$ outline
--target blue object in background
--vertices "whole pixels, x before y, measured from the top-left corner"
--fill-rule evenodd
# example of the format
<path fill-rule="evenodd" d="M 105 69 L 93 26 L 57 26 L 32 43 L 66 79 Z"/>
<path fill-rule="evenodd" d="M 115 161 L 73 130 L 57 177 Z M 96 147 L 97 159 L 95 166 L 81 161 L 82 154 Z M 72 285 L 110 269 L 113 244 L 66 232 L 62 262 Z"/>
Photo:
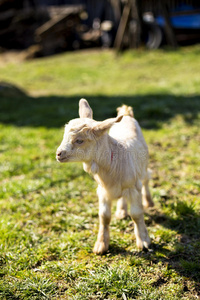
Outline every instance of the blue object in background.
<path fill-rule="evenodd" d="M 174 28 L 187 29 L 200 29 L 200 14 L 199 12 L 195 12 L 195 10 L 192 6 L 186 5 L 182 5 L 174 10 L 173 13 L 178 12 L 191 11 L 191 14 L 186 14 L 174 16 L 170 17 L 171 23 Z M 156 22 L 160 27 L 164 27 L 165 23 L 165 21 L 163 17 L 161 16 L 159 16 L 155 18 Z"/>

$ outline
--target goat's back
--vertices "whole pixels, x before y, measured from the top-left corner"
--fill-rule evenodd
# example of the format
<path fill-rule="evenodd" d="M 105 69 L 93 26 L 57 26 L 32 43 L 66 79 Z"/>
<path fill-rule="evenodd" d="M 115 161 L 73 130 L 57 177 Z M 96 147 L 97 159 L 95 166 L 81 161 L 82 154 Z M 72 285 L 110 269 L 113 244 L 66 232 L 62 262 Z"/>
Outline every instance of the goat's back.
<path fill-rule="evenodd" d="M 145 143 L 141 129 L 138 123 L 133 117 L 129 116 L 124 116 L 122 120 L 118 123 L 115 123 L 111 128 L 109 134 L 110 136 L 119 141 L 121 141 L 125 143 L 128 142 L 130 142 L 130 140 L 138 140 L 146 145 L 146 143 Z"/>

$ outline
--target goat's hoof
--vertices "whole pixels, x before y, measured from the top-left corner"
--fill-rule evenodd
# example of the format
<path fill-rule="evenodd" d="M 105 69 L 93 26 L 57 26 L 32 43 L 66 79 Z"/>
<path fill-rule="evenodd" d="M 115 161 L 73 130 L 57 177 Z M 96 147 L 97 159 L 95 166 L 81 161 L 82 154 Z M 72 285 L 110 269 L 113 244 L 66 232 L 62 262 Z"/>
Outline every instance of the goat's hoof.
<path fill-rule="evenodd" d="M 143 206 L 145 209 L 149 208 L 154 207 L 154 203 L 151 197 L 151 195 L 147 196 L 146 194 L 145 198 L 143 195 L 143 201 L 142 202 Z"/>
<path fill-rule="evenodd" d="M 108 250 L 109 245 L 108 245 L 104 242 L 98 242 L 98 240 L 95 244 L 94 249 L 93 247 L 93 252 L 96 254 L 101 255 L 107 252 Z"/>
<path fill-rule="evenodd" d="M 137 246 L 140 251 L 145 250 L 145 249 L 148 250 L 151 243 L 151 241 L 149 237 L 149 235 L 145 240 L 137 239 L 137 243 L 136 241 Z"/>
<path fill-rule="evenodd" d="M 115 214 L 116 218 L 120 220 L 121 219 L 125 219 L 128 215 L 127 211 L 122 209 L 121 210 L 117 210 Z"/>

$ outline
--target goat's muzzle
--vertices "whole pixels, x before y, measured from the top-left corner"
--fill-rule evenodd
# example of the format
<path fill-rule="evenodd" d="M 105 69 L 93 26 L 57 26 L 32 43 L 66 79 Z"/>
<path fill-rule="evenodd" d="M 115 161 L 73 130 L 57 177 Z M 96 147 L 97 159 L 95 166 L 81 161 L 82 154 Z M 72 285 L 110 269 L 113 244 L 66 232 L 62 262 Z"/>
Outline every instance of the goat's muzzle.
<path fill-rule="evenodd" d="M 56 158 L 58 162 L 66 162 L 68 160 L 67 153 L 65 150 L 57 150 L 56 154 Z"/>

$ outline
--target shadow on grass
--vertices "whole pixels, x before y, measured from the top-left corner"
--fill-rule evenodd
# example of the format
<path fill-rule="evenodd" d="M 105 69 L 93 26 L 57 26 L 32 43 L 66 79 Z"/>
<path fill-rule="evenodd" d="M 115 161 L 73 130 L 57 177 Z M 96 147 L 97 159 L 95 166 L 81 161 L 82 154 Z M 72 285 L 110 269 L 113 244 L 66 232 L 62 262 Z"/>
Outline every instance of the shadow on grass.
<path fill-rule="evenodd" d="M 97 95 L 93 96 L 78 95 L 76 96 L 47 96 L 32 98 L 25 95 L 18 95 L 18 97 L 2 95 L 0 103 L 0 123 L 22 127 L 36 127 L 57 128 L 61 127 L 71 119 L 78 117 L 78 102 L 81 97 L 86 97 L 90 103 L 94 111 L 94 118 L 98 120 L 102 120 L 116 115 L 116 108 L 123 103 L 130 105 L 134 107 L 135 115 L 142 127 L 158 129 L 162 126 L 162 123 L 170 121 L 171 118 L 177 115 L 182 115 L 186 123 L 191 124 L 199 118 L 200 106 L 200 95 L 190 96 L 186 97 L 169 94 L 157 94 L 153 95 L 114 96 Z M 157 264 L 161 261 L 166 267 L 166 276 L 170 275 L 173 270 L 186 278 L 190 278 L 196 282 L 196 289 L 200 289 L 200 269 L 199 265 L 200 257 L 200 243 L 199 239 L 200 233 L 200 218 L 193 210 L 187 210 L 180 212 L 180 206 L 177 212 L 177 217 L 156 214 L 149 214 L 149 223 L 155 223 L 160 224 L 164 227 L 175 231 L 179 237 L 174 241 L 173 251 L 167 250 L 167 244 L 171 241 L 166 237 L 154 242 L 152 247 L 153 251 L 132 253 L 123 248 L 111 243 L 109 255 L 114 256 L 120 254 L 124 256 L 132 256 L 141 257 L 151 264 Z M 165 279 L 161 278 L 153 284 L 158 286 L 165 283 Z M 52 184 L 59 184 L 59 181 Z"/>
<path fill-rule="evenodd" d="M 178 206 L 173 207 L 176 213 L 176 217 L 172 217 L 167 215 L 162 214 L 154 209 L 148 213 L 144 213 L 148 216 L 147 224 L 154 226 L 158 224 L 162 226 L 163 230 L 159 237 L 159 240 L 153 239 L 150 250 L 130 252 L 123 248 L 111 243 L 109 250 L 109 256 L 113 257 L 120 254 L 125 257 L 129 257 L 132 262 L 133 267 L 136 267 L 144 265 L 157 265 L 161 263 L 166 267 L 165 272 L 162 277 L 159 277 L 157 281 L 153 282 L 153 286 L 159 286 L 166 283 L 168 277 L 174 277 L 174 272 L 184 277 L 186 281 L 189 279 L 195 282 L 194 289 L 198 296 L 200 296 L 200 250 L 200 215 L 195 212 L 191 205 L 189 208 L 186 203 L 179 202 Z M 172 242 L 172 235 L 165 229 L 169 229 L 173 231 L 175 236 L 174 240 Z M 173 250 L 169 250 L 168 244 L 173 245 Z M 187 292 L 187 283 L 183 289 Z M 146 263 L 143 263 L 145 259 Z"/>
<path fill-rule="evenodd" d="M 152 247 L 153 252 L 148 253 L 144 254 L 145 258 L 157 262 L 162 261 L 169 268 L 167 269 L 173 268 L 176 272 L 185 277 L 193 279 L 197 283 L 200 289 L 200 263 L 199 265 L 200 257 L 200 242 L 199 238 L 200 234 L 200 215 L 195 212 L 193 208 L 185 203 L 180 201 L 177 205 L 172 204 L 172 212 L 174 211 L 176 216 L 174 217 L 162 214 L 156 211 L 153 213 L 148 214 L 150 224 L 158 224 L 165 228 L 169 229 L 175 232 L 175 239 L 173 242 L 173 251 L 167 250 L 167 245 L 171 242 L 171 238 L 170 234 L 164 232 L 159 241 L 157 242 L 153 242 Z"/>
<path fill-rule="evenodd" d="M 96 96 L 85 96 L 89 102 L 94 111 L 94 118 L 97 120 L 101 120 L 115 116 L 117 107 L 124 103 L 133 106 L 136 119 L 138 119 L 142 127 L 147 128 L 160 128 L 163 122 L 168 122 L 174 115 L 182 115 L 187 123 L 191 124 L 198 118 L 198 114 L 200 111 L 200 95 L 190 96 L 186 97 L 182 96 L 176 96 L 169 94 L 153 94 L 151 95 L 115 96 L 106 96 L 102 95 Z M 78 117 L 78 102 L 80 98 L 84 96 L 46 96 L 36 98 L 28 97 L 29 96 L 6 97 L 2 94 L 0 104 L 0 123 L 18 126 L 57 128 L 62 126 L 70 120 Z"/>

